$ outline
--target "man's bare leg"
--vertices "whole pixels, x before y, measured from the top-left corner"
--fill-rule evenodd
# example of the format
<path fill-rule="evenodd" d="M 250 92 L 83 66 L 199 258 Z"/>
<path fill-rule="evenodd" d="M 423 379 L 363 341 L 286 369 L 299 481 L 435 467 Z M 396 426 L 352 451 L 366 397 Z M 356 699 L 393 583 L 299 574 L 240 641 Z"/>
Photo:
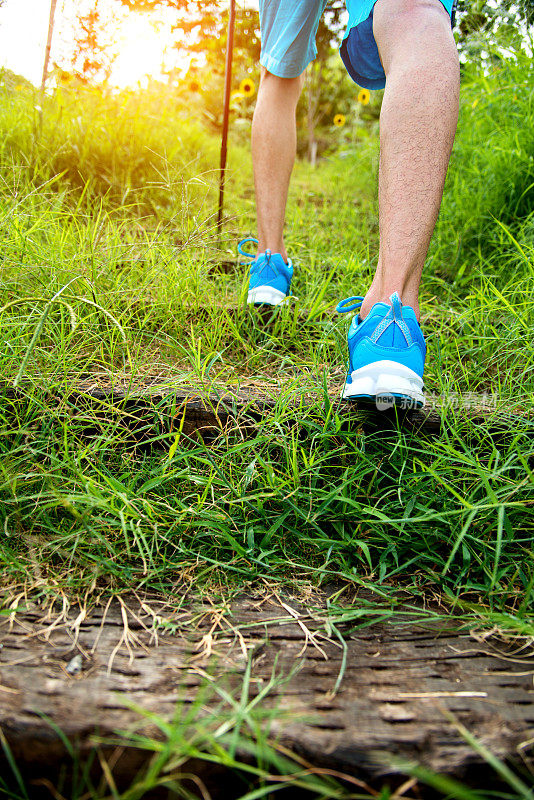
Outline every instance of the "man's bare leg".
<path fill-rule="evenodd" d="M 363 319 L 375 302 L 386 301 L 397 290 L 404 305 L 411 305 L 419 316 L 418 292 L 421 274 L 440 206 L 445 178 L 457 124 L 459 96 L 459 63 L 448 14 L 438 0 L 377 0 L 374 12 L 374 33 L 386 76 L 386 84 L 380 120 L 379 215 L 380 243 L 378 265 L 372 284 L 365 297 L 361 312 Z"/>
<path fill-rule="evenodd" d="M 296 155 L 296 125 L 295 116 L 296 108 L 303 84 L 303 76 L 288 79 L 275 76 L 262 68 L 262 76 L 252 126 L 252 152 L 256 197 L 259 252 L 269 249 L 275 253 L 280 253 L 287 262 L 287 254 L 283 239 L 283 230 L 289 183 Z"/>

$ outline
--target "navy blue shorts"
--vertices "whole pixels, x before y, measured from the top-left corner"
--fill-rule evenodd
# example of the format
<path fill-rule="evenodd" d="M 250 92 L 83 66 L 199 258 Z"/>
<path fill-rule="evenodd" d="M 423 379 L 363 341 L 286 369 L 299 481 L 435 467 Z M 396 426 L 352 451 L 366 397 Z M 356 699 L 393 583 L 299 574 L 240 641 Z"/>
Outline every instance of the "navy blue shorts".
<path fill-rule="evenodd" d="M 319 22 L 327 0 L 259 0 L 261 39 L 262 43 L 260 64 L 276 76 L 287 78 L 298 77 L 317 54 L 315 39 Z M 385 77 L 373 32 L 373 11 L 376 0 L 346 0 L 349 17 L 347 32 L 340 48 L 341 58 L 351 78 L 360 86 L 370 89 L 379 89 L 385 87 Z M 453 0 L 439 0 L 449 13 L 453 15 Z"/>
<path fill-rule="evenodd" d="M 368 89 L 381 89 L 385 87 L 386 77 L 381 62 L 373 30 L 373 17 L 375 0 L 373 0 L 373 4 L 368 15 L 351 27 L 351 19 L 349 19 L 349 28 L 340 48 L 340 55 L 347 70 L 352 79 L 359 85 Z M 454 25 L 454 13 L 456 5 L 456 0 L 439 0 L 451 16 L 451 24 Z M 350 10 L 350 0 L 347 0 L 347 6 Z"/>

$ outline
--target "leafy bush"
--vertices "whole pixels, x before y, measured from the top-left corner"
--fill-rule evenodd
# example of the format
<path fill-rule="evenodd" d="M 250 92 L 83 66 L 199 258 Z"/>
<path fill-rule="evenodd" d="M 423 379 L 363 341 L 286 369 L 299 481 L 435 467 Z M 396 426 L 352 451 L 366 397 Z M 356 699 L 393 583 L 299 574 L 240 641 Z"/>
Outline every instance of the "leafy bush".
<path fill-rule="evenodd" d="M 455 276 L 459 264 L 471 260 L 479 251 L 486 256 L 494 252 L 502 231 L 498 223 L 518 231 L 534 207 L 534 61 L 526 54 L 520 51 L 513 58 L 503 61 L 488 74 L 478 67 L 466 66 L 464 72 L 459 125 L 440 217 L 434 239 L 433 254 L 438 257 L 446 273 L 451 277 Z"/>
<path fill-rule="evenodd" d="M 210 134 L 193 116 L 183 94 L 160 88 L 136 93 L 125 90 L 113 94 L 81 85 L 60 87 L 44 99 L 41 124 L 38 92 L 26 83 L 14 86 L 6 79 L 0 83 L 0 170 L 4 171 L 14 164 L 23 164 L 32 183 L 38 184 L 58 176 L 57 186 L 71 191 L 76 202 L 90 203 L 103 200 L 108 208 L 133 207 L 137 213 L 152 213 L 158 218 L 163 218 L 185 205 L 199 207 L 207 190 L 217 182 L 218 138 Z"/>

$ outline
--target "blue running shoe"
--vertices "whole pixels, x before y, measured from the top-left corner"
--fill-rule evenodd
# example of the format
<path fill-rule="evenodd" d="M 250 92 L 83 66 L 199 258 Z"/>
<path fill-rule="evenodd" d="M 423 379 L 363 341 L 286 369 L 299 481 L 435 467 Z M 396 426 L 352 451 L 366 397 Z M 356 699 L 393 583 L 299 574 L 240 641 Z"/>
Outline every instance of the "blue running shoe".
<path fill-rule="evenodd" d="M 426 352 L 426 347 L 422 332 L 412 307 L 402 305 L 399 295 L 396 291 L 390 297 L 391 305 L 381 302 L 375 304 L 363 321 L 357 315 L 353 318 L 348 334 L 349 363 L 347 379 L 342 396 L 346 399 L 374 401 L 378 409 L 383 410 L 394 405 L 409 409 L 423 408 L 425 402 L 423 391 L 423 375 Z M 364 297 L 351 297 L 340 302 L 336 309 L 338 313 L 352 312 L 361 307 Z"/>
<path fill-rule="evenodd" d="M 239 254 L 252 260 L 250 267 L 250 276 L 247 302 L 256 305 L 280 305 L 285 302 L 291 294 L 290 287 L 293 271 L 293 266 L 290 259 L 287 264 L 279 253 L 273 253 L 269 250 L 256 256 L 244 250 L 242 246 L 248 242 L 259 243 L 253 238 L 246 238 L 239 242 L 238 247 Z"/>

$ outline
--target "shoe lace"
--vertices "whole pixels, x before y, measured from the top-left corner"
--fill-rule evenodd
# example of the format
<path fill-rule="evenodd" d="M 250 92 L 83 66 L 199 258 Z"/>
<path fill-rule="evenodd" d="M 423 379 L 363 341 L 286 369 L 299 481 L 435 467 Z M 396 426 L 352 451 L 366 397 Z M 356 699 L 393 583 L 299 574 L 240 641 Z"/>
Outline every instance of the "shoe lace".
<path fill-rule="evenodd" d="M 239 255 L 243 256 L 248 258 L 255 259 L 255 254 L 250 253 L 244 250 L 243 247 L 246 243 L 251 242 L 258 244 L 258 240 L 253 237 L 245 238 L 238 243 L 238 251 Z"/>
<path fill-rule="evenodd" d="M 390 297 L 391 305 L 387 313 L 377 326 L 370 336 L 371 341 L 378 342 L 378 340 L 391 324 L 396 324 L 402 333 L 406 341 L 408 347 L 413 344 L 413 339 L 409 328 L 402 316 L 402 304 L 398 292 L 394 292 Z M 356 310 L 360 308 L 363 302 L 364 298 L 360 296 L 355 296 L 344 299 L 340 302 L 336 308 L 336 313 L 348 313 Z"/>
<path fill-rule="evenodd" d="M 360 308 L 363 302 L 364 297 L 360 296 L 353 296 L 343 300 L 339 302 L 336 308 L 336 312 L 341 314 L 345 313 L 349 313 L 355 311 Z"/>
<path fill-rule="evenodd" d="M 268 249 L 264 251 L 265 260 L 259 263 L 256 260 L 256 255 L 243 249 L 243 246 L 248 242 L 252 242 L 258 245 L 258 240 L 252 237 L 249 237 L 242 240 L 238 243 L 238 253 L 247 258 L 252 259 L 252 263 L 250 266 L 250 275 L 254 275 L 265 268 L 265 266 L 269 266 L 276 276 L 279 275 L 279 271 L 275 264 L 271 262 L 272 251 Z"/>
<path fill-rule="evenodd" d="M 249 253 L 242 247 L 248 242 L 254 242 L 254 244 L 258 244 L 258 240 L 251 236 L 246 239 L 242 239 L 237 246 L 237 251 L 241 257 L 242 256 L 252 259 L 252 263 L 250 266 L 250 274 L 254 275 L 264 269 L 268 266 L 273 271 L 275 275 L 279 275 L 280 271 L 276 265 L 276 264 L 271 261 L 272 251 L 267 249 L 263 254 L 265 256 L 265 260 L 260 262 L 256 261 L 256 255 L 253 253 Z"/>

